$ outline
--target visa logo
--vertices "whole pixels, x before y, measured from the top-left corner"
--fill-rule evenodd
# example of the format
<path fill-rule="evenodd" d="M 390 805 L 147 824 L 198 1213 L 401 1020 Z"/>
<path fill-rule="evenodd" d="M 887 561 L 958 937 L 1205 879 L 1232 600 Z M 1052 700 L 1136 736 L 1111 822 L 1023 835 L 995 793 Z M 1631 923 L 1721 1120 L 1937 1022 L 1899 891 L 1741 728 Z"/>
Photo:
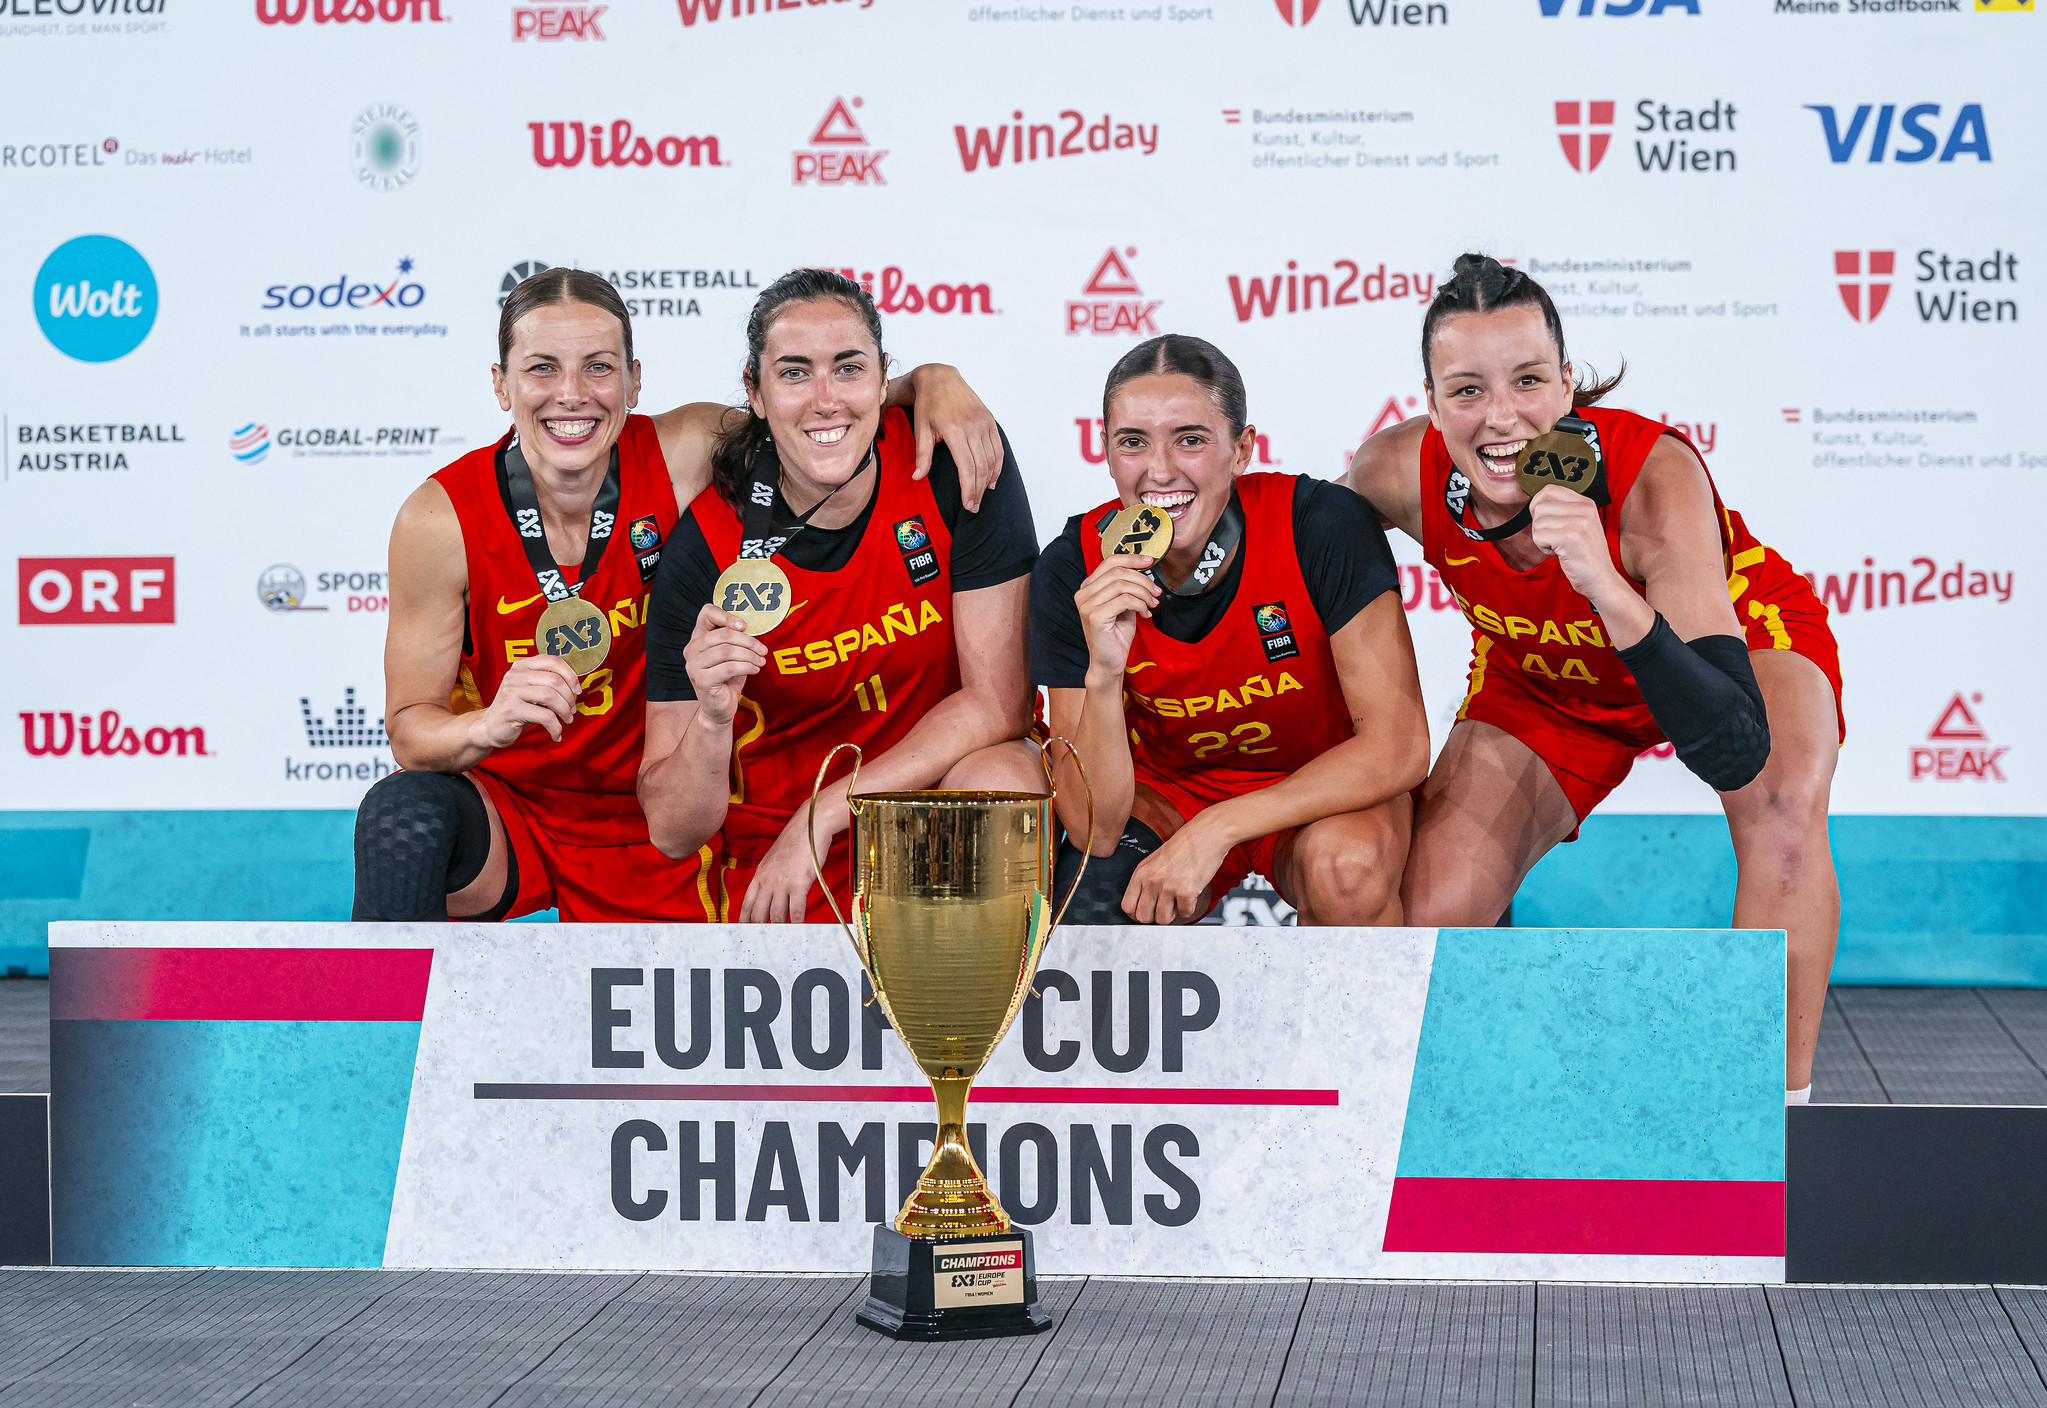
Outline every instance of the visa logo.
<path fill-rule="evenodd" d="M 1629 16 L 1645 11 L 1652 16 L 1670 10 L 1681 10 L 1695 16 L 1699 15 L 1699 0 L 1607 0 L 1599 13 L 1610 16 Z M 1547 17 L 1556 17 L 1563 13 L 1568 0 L 1539 0 L 1543 15 Z M 1597 0 L 1577 0 L 1575 14 L 1580 17 L 1593 16 Z"/>
<path fill-rule="evenodd" d="M 1894 162 L 1915 163 L 1931 160 L 1937 151 L 1939 162 L 1951 162 L 1967 152 L 1983 163 L 1992 160 L 1983 107 L 1978 103 L 1962 104 L 1943 140 L 1936 127 L 1927 125 L 1943 113 L 1939 104 L 1921 103 L 1902 108 L 1895 104 L 1857 106 L 1844 126 L 1833 106 L 1806 104 L 1806 108 L 1819 114 L 1831 161 L 1842 165 L 1853 159 L 1867 132 L 1867 162 L 1878 163 L 1888 159 Z"/>

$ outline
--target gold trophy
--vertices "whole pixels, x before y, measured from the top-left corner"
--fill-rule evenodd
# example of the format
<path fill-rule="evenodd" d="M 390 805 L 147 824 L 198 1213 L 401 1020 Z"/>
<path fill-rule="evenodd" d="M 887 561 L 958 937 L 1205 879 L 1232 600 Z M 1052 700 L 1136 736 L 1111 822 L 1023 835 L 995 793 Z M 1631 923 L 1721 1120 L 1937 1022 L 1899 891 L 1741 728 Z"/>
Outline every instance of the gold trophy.
<path fill-rule="evenodd" d="M 933 1086 L 939 1116 L 934 1153 L 892 1226 L 876 1227 L 871 1291 L 857 1318 L 898 1339 L 945 1339 L 1033 1333 L 1049 1328 L 1050 1316 L 1038 1303 L 1031 1236 L 1001 1208 L 967 1144 L 966 1111 L 970 1086 L 1002 1039 L 1031 989 L 1036 968 L 1059 916 L 1052 913 L 1055 796 L 1006 792 L 931 790 L 855 795 L 862 756 L 856 744 L 835 747 L 819 769 L 810 810 L 812 862 L 834 912 L 849 935 L 885 1015 Z M 856 754 L 848 801 L 852 816 L 853 895 L 851 920 L 840 912 L 815 850 L 815 802 L 833 758 L 845 748 Z M 1064 742 L 1086 787 L 1085 771 L 1070 743 Z M 1088 788 L 1089 842 L 1092 838 L 1092 788 Z"/>

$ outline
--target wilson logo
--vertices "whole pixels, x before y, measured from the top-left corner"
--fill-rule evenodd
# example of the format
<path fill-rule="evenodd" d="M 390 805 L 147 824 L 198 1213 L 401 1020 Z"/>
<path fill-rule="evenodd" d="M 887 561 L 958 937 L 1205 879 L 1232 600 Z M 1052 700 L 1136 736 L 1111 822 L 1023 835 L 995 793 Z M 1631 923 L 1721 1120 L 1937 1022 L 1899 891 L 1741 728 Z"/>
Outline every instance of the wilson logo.
<path fill-rule="evenodd" d="M 883 267 L 878 282 L 874 271 L 858 271 L 850 267 L 840 267 L 835 271 L 857 282 L 875 300 L 878 310 L 884 313 L 971 313 L 996 314 L 1002 311 L 993 308 L 990 286 L 986 283 L 937 283 L 921 286 L 909 280 L 899 266 Z"/>
<path fill-rule="evenodd" d="M 30 756 L 68 756 L 75 746 L 81 756 L 133 756 L 146 753 L 151 756 L 208 756 L 203 727 L 151 727 L 140 732 L 123 724 L 119 711 L 107 709 L 95 716 L 91 713 L 20 712 L 25 748 Z"/>
<path fill-rule="evenodd" d="M 650 166 L 656 163 L 666 166 L 724 166 L 716 135 L 680 137 L 671 135 L 652 140 L 634 133 L 632 121 L 618 118 L 606 128 L 603 123 L 559 122 L 529 122 L 534 162 L 541 167 L 577 167 L 587 158 L 592 167 Z"/>
<path fill-rule="evenodd" d="M 310 17 L 315 24 L 357 23 L 439 23 L 447 21 L 441 11 L 440 0 L 255 0 L 255 16 L 266 25 L 298 25 Z"/>

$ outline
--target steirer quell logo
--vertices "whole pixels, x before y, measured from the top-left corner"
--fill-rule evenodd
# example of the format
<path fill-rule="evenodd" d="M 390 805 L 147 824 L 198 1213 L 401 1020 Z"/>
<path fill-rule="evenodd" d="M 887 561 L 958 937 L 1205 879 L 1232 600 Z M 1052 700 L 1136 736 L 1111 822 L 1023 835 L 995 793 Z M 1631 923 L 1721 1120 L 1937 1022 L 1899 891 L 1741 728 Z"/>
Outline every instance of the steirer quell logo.
<path fill-rule="evenodd" d="M 68 356 L 85 362 L 109 362 L 131 353 L 149 335 L 158 311 L 158 287 L 149 264 L 136 249 L 118 238 L 97 234 L 77 237 L 62 244 L 43 261 L 32 289 L 37 322 L 52 345 Z"/>

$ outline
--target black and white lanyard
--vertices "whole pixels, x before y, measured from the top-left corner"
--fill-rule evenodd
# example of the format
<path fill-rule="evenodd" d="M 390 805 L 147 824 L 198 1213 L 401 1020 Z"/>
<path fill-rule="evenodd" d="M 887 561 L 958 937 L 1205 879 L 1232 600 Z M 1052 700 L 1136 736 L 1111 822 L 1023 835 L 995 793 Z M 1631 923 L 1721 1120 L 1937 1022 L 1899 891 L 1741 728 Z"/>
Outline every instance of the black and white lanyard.
<path fill-rule="evenodd" d="M 515 435 L 500 456 L 500 474 L 515 528 L 541 590 L 551 604 L 579 594 L 583 586 L 593 580 L 615 523 L 620 497 L 620 456 L 615 444 L 611 451 L 608 469 L 593 505 L 585 552 L 574 587 L 564 582 L 561 571 L 549 550 L 531 473 Z"/>

